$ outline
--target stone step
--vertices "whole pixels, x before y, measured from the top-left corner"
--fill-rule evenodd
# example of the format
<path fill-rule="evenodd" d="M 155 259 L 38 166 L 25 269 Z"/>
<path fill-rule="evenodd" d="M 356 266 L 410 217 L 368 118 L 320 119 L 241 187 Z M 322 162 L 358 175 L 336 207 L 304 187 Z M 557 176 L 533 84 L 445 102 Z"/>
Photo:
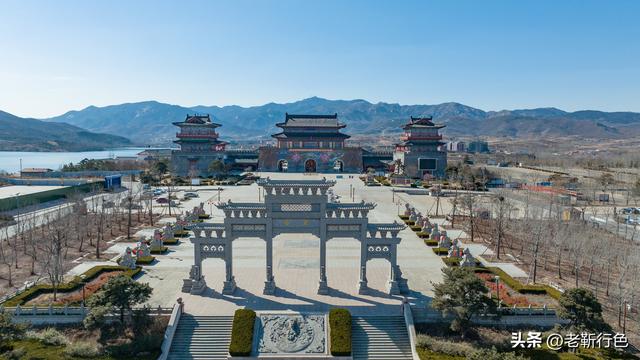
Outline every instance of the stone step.
<path fill-rule="evenodd" d="M 226 359 L 228 354 L 228 348 L 230 341 L 233 317 L 226 316 L 222 317 L 214 316 L 196 316 L 185 314 L 181 318 L 178 324 L 170 350 L 168 359 L 175 360 L 222 359 Z"/>
<path fill-rule="evenodd" d="M 389 316 L 379 317 L 354 317 L 352 321 L 352 354 L 354 360 L 365 359 L 406 360 L 412 358 L 411 353 L 411 346 L 403 316 Z"/>

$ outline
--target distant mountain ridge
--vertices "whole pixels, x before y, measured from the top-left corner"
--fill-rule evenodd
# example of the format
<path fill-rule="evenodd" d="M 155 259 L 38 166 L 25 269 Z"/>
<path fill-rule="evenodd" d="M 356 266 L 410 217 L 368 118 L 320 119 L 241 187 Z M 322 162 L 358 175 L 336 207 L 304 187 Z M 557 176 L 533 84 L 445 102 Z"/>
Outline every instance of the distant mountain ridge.
<path fill-rule="evenodd" d="M 55 123 L 26 118 L 21 118 L 5 112 L 0 111 L 0 150 L 7 151 L 81 151 L 102 150 L 110 148 L 128 146 L 132 145 L 131 141 L 127 138 L 109 134 L 94 133 L 66 123 Z"/>
<path fill-rule="evenodd" d="M 315 114 L 338 113 L 340 120 L 348 125 L 345 132 L 353 136 L 387 136 L 401 133 L 401 126 L 410 116 L 431 115 L 435 121 L 447 124 L 445 135 L 453 137 L 466 136 L 502 136 L 506 137 L 565 136 L 577 136 L 596 139 L 613 138 L 623 138 L 640 135 L 640 113 L 626 112 L 606 112 L 589 110 L 569 112 L 554 108 L 545 108 L 514 110 L 486 111 L 453 102 L 434 105 L 404 105 L 380 102 L 374 104 L 364 100 L 330 100 L 316 97 L 285 104 L 269 103 L 261 106 L 243 107 L 234 105 L 226 106 L 201 106 L 185 107 L 152 101 L 97 107 L 92 106 L 79 111 L 73 111 L 44 120 L 54 122 L 65 122 L 92 131 L 127 137 L 139 144 L 168 144 L 175 138 L 176 128 L 171 122 L 182 121 L 188 113 L 207 113 L 224 126 L 219 130 L 223 138 L 238 141 L 251 141 L 269 139 L 271 134 L 276 132 L 275 123 L 282 121 L 285 113 Z"/>

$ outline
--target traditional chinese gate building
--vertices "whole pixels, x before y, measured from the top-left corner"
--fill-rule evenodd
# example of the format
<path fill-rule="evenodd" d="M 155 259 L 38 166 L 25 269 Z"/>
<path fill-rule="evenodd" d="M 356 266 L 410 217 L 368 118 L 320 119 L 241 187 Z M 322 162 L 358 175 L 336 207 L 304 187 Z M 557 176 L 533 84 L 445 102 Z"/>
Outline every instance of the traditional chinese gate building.
<path fill-rule="evenodd" d="M 254 237 L 262 239 L 266 242 L 266 274 L 263 294 L 275 294 L 276 284 L 273 274 L 273 239 L 278 235 L 286 233 L 308 233 L 320 238 L 320 258 L 318 294 L 328 294 L 326 268 L 326 242 L 336 238 L 355 238 L 361 243 L 360 260 L 360 273 L 357 289 L 360 294 L 364 294 L 368 291 L 366 270 L 367 260 L 381 258 L 389 261 L 391 270 L 386 290 L 392 295 L 409 290 L 397 263 L 397 246 L 401 240 L 397 235 L 405 226 L 397 223 L 373 224 L 368 223 L 368 212 L 376 206 L 372 203 L 340 203 L 330 201 L 328 191 L 336 182 L 325 180 L 303 180 L 299 181 L 273 180 L 267 178 L 257 183 L 264 188 L 264 203 L 234 203 L 230 201 L 215 205 L 225 213 L 224 223 L 203 223 L 193 226 L 194 236 L 191 240 L 194 245 L 195 264 L 191 268 L 189 279 L 184 280 L 182 291 L 200 295 L 205 290 L 206 285 L 202 271 L 202 261 L 207 258 L 218 258 L 224 260 L 226 273 L 222 294 L 232 294 L 236 288 L 233 270 L 232 241 L 241 237 Z"/>

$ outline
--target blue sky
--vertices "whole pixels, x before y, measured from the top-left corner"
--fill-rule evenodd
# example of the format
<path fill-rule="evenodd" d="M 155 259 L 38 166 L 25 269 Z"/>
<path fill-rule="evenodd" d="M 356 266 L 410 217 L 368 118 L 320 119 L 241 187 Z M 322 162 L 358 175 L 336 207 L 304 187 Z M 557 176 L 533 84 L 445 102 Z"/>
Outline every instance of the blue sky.
<path fill-rule="evenodd" d="M 58 115 L 72 109 L 146 100 L 154 100 L 183 105 L 258 105 L 269 102 L 287 102 L 313 96 L 335 99 L 361 99 L 409 104 L 432 104 L 453 101 L 488 110 L 555 106 L 566 110 L 591 109 L 640 112 L 640 1 L 506 1 L 127 1 L 56 1 L 0 0 L 0 109 L 22 116 L 41 117 Z"/>

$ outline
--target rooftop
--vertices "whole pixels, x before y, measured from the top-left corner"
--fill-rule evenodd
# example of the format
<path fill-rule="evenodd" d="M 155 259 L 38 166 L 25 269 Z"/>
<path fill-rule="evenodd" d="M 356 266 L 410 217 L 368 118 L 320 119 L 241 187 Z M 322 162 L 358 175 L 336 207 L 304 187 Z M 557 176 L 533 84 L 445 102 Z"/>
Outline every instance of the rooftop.
<path fill-rule="evenodd" d="M 10 186 L 0 187 L 0 199 L 11 198 L 17 196 L 23 196 L 42 192 L 51 190 L 60 189 L 68 186 L 39 186 L 17 185 L 12 185 Z"/>
<path fill-rule="evenodd" d="M 21 172 L 26 173 L 34 172 L 35 173 L 47 172 L 51 172 L 54 170 L 47 168 L 25 168 L 21 170 Z"/>
<path fill-rule="evenodd" d="M 350 135 L 344 134 L 339 132 L 323 133 L 316 132 L 312 133 L 304 133 L 280 132 L 282 133 L 273 134 L 272 137 L 281 139 L 292 138 L 302 137 L 307 138 L 338 138 L 345 139 L 350 138 Z"/>
<path fill-rule="evenodd" d="M 265 179 L 261 179 L 257 181 L 258 185 L 263 186 L 291 187 L 329 187 L 335 185 L 335 181 L 327 180 L 324 178 L 321 180 L 273 180 L 268 177 Z"/>
<path fill-rule="evenodd" d="M 187 114 L 185 120 L 182 122 L 174 122 L 173 124 L 177 126 L 184 125 L 212 125 L 216 127 L 222 126 L 219 124 L 212 122 L 209 114 L 204 115 L 200 115 L 196 114 L 192 115 Z"/>
<path fill-rule="evenodd" d="M 285 122 L 276 124 L 276 126 L 285 128 L 298 127 L 309 127 L 332 128 L 342 128 L 346 126 L 345 124 L 339 122 L 337 117 L 337 113 L 330 115 L 310 114 L 306 115 L 296 114 L 291 114 L 285 113 Z"/>
<path fill-rule="evenodd" d="M 442 128 L 446 126 L 442 124 L 436 124 L 431 120 L 433 120 L 432 116 L 416 117 L 411 116 L 409 122 L 402 127 L 405 129 L 415 127 L 431 127 Z"/>

